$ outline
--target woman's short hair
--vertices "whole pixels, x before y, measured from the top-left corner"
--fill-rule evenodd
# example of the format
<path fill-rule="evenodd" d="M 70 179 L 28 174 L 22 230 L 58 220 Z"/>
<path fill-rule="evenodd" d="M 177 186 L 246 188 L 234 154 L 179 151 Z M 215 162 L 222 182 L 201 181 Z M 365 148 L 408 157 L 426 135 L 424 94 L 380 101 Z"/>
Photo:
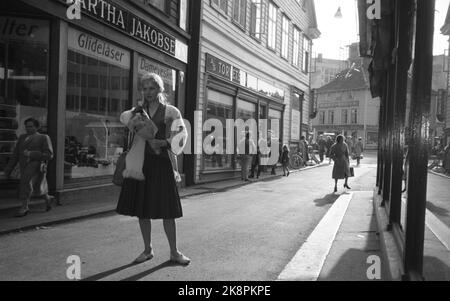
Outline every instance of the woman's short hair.
<path fill-rule="evenodd" d="M 39 129 L 40 128 L 40 124 L 38 120 L 34 118 L 29 118 L 25 120 L 24 125 L 26 126 L 27 123 L 31 122 L 33 123 L 35 127 Z"/>
<path fill-rule="evenodd" d="M 342 143 L 344 140 L 344 136 L 342 135 L 338 135 L 336 139 L 337 143 Z"/>

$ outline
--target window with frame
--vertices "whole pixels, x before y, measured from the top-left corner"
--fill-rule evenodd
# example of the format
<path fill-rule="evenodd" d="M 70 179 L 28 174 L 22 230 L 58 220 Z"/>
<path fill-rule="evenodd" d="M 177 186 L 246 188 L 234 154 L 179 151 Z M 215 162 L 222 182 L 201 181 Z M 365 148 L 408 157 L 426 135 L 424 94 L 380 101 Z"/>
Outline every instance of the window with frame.
<path fill-rule="evenodd" d="M 248 0 L 234 0 L 233 3 L 233 20 L 239 25 L 243 28 L 245 29 L 246 25 L 247 2 L 247 1 Z"/>
<path fill-rule="evenodd" d="M 328 114 L 328 124 L 332 124 L 330 125 L 334 124 L 334 111 L 329 111 Z"/>
<path fill-rule="evenodd" d="M 343 124 L 347 124 L 348 122 L 348 111 L 347 109 L 343 109 L 342 112 L 342 118 L 341 123 Z"/>
<path fill-rule="evenodd" d="M 358 114 L 358 110 L 357 109 L 353 109 L 352 111 L 351 109 L 351 121 L 350 119 L 351 124 L 357 124 L 358 122 L 358 117 L 357 119 Z"/>
<path fill-rule="evenodd" d="M 284 14 L 282 17 L 282 41 L 281 54 L 283 58 L 288 59 L 289 49 L 289 20 Z"/>
<path fill-rule="evenodd" d="M 116 162 L 119 156 L 124 150 L 126 146 L 126 136 L 125 129 L 119 119 L 120 114 L 132 105 L 129 99 L 130 79 L 130 52 L 106 41 L 73 28 L 69 28 L 69 42 L 67 56 L 67 85 L 65 122 L 64 176 L 66 183 L 100 177 L 107 177 L 113 175 Z M 111 53 L 119 53 L 120 56 L 111 57 L 80 46 L 80 44 L 90 40 L 94 43 L 104 45 L 105 49 L 110 49 Z"/>
<path fill-rule="evenodd" d="M 215 8 L 226 15 L 227 15 L 228 11 L 228 0 L 211 0 L 211 6 Z"/>
<path fill-rule="evenodd" d="M 234 109 L 233 102 L 233 97 L 231 96 L 214 90 L 208 89 L 207 92 L 207 111 L 206 115 L 207 119 L 215 119 L 220 120 L 223 125 L 225 125 L 228 119 L 233 119 L 233 113 Z M 213 140 L 212 146 L 220 148 L 219 154 L 215 152 L 210 155 L 203 153 L 203 169 L 206 171 L 226 169 L 232 169 L 233 165 L 232 159 L 233 159 L 232 155 L 226 154 L 227 142 L 227 130 L 225 126 L 222 133 L 219 132 L 219 137 Z M 213 129 L 210 133 L 204 132 L 204 138 L 213 133 L 217 129 Z"/>
<path fill-rule="evenodd" d="M 309 39 L 305 36 L 303 36 L 303 55 L 302 70 L 304 73 L 308 73 L 309 72 L 310 54 L 310 46 L 311 44 Z"/>
<path fill-rule="evenodd" d="M 268 47 L 271 49 L 275 50 L 276 48 L 276 44 L 277 24 L 277 19 L 278 9 L 273 3 L 269 3 L 268 24 Z"/>
<path fill-rule="evenodd" d="M 298 28 L 294 27 L 293 34 L 293 56 L 292 61 L 293 65 L 298 67 L 299 66 L 300 48 L 300 31 Z"/>
<path fill-rule="evenodd" d="M 259 40 L 261 40 L 262 26 L 262 0 L 251 0 L 251 29 L 250 27 L 251 32 L 250 35 Z"/>
<path fill-rule="evenodd" d="M 325 123 L 325 111 L 320 111 L 319 114 L 319 123 L 320 125 L 324 125 Z"/>

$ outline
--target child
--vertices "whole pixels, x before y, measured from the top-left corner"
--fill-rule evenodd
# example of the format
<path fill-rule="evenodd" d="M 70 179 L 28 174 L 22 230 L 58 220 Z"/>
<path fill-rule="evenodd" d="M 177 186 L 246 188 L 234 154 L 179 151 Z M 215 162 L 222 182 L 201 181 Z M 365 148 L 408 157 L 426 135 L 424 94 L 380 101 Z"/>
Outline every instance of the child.
<path fill-rule="evenodd" d="M 281 157 L 281 164 L 282 162 L 284 176 L 287 176 L 287 178 L 290 174 L 289 167 L 288 169 L 289 161 L 289 150 L 287 146 L 288 145 L 284 145 Z M 286 172 L 287 170 L 287 174 Z"/>

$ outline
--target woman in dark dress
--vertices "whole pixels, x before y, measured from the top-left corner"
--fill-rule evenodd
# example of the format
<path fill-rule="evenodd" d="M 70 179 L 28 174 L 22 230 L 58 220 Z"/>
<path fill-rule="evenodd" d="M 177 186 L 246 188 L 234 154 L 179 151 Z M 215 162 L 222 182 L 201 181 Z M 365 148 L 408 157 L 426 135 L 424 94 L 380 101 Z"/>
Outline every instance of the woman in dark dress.
<path fill-rule="evenodd" d="M 336 143 L 331 147 L 330 152 L 330 158 L 334 160 L 334 164 L 332 177 L 335 179 L 335 185 L 334 192 L 337 192 L 337 185 L 339 179 L 345 179 L 344 188 L 351 189 L 348 185 L 348 179 L 350 176 L 350 163 L 348 145 L 344 142 L 344 138 L 341 134 L 337 138 Z"/>
<path fill-rule="evenodd" d="M 138 217 L 145 247 L 144 251 L 134 262 L 141 263 L 152 259 L 154 255 L 151 239 L 151 219 L 162 219 L 170 247 L 170 260 L 183 265 L 188 265 L 191 260 L 177 250 L 176 227 L 175 220 L 183 216 L 181 204 L 170 155 L 180 155 L 187 141 L 187 132 L 180 111 L 172 106 L 166 104 L 164 93 L 164 84 L 160 76 L 150 72 L 142 78 L 143 102 L 140 106 L 122 114 L 121 121 L 131 129 L 135 134 L 133 145 L 126 159 L 126 169 L 124 173 L 124 180 L 117 208 L 117 212 L 122 215 Z M 141 134 L 142 127 L 137 127 L 133 119 L 138 113 L 150 119 L 157 128 L 156 136 L 151 140 L 148 135 Z M 176 132 L 171 131 L 174 121 L 178 124 L 180 130 Z M 178 141 L 172 145 L 172 140 Z"/>

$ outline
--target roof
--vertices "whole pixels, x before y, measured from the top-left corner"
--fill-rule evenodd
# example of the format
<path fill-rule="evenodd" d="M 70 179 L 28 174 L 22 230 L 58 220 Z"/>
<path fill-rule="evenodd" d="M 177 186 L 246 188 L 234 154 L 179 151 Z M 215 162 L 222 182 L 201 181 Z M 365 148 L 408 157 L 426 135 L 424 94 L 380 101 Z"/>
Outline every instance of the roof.
<path fill-rule="evenodd" d="M 345 69 L 337 75 L 336 74 L 336 79 L 332 81 L 326 85 L 318 89 L 318 92 L 336 91 L 347 90 L 352 90 L 363 89 L 368 88 L 368 84 L 366 78 L 367 78 L 362 69 L 352 66 L 352 68 Z"/>
<path fill-rule="evenodd" d="M 445 23 L 441 29 L 441 33 L 444 35 L 450 35 L 450 4 L 449 6 L 446 18 Z"/>

